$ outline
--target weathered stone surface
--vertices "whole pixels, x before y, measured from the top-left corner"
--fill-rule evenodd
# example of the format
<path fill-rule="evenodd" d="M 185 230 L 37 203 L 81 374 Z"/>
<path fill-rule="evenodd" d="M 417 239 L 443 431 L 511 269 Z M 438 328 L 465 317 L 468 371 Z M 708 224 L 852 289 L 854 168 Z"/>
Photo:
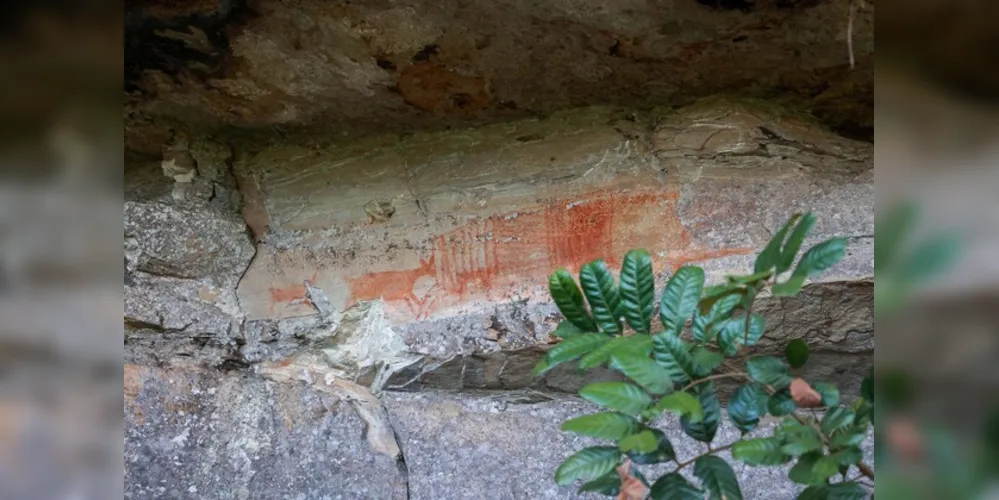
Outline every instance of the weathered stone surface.
<path fill-rule="evenodd" d="M 151 203 L 128 203 L 126 229 L 143 237 L 128 240 L 127 265 L 137 271 L 126 276 L 127 358 L 143 362 L 187 355 L 215 365 L 231 359 L 245 364 L 284 359 L 307 348 L 322 352 L 360 383 L 402 389 L 516 389 L 530 387 L 575 391 L 585 381 L 615 376 L 598 371 L 583 379 L 558 370 L 539 382 L 529 372 L 543 353 L 559 317 L 547 294 L 546 276 L 560 265 L 575 270 L 583 263 L 603 256 L 612 265 L 631 247 L 652 249 L 660 290 L 671 271 L 685 263 L 705 266 L 711 283 L 751 268 L 754 255 L 793 211 L 814 210 L 820 217 L 809 244 L 834 235 L 851 238 L 847 258 L 794 299 L 762 299 L 759 308 L 771 330 L 763 351 L 778 352 L 790 338 L 806 338 L 817 352 L 856 354 L 851 363 L 866 363 L 873 349 L 872 285 L 873 183 L 870 145 L 842 139 L 806 120 L 766 106 L 715 99 L 678 111 L 635 115 L 613 108 L 584 109 L 535 120 L 451 133 L 418 134 L 407 139 L 380 136 L 339 149 L 270 148 L 237 161 L 232 170 L 240 184 L 262 188 L 245 199 L 244 215 L 261 211 L 265 217 L 246 219 L 258 238 L 257 255 L 244 275 L 251 243 L 245 229 L 227 212 Z M 205 143 L 191 150 L 199 165 L 222 165 L 230 150 Z M 864 370 L 844 372 L 816 364 L 816 374 L 853 389 Z M 224 176 L 224 169 L 206 168 L 205 178 Z M 149 275 L 178 273 L 182 279 Z M 238 278 L 238 302 L 231 292 Z"/>
<path fill-rule="evenodd" d="M 557 432 L 560 421 L 592 409 L 564 395 L 590 382 L 621 377 L 606 369 L 581 374 L 567 364 L 536 380 L 530 370 L 550 347 L 558 316 L 547 295 L 546 275 L 604 257 L 613 268 L 631 247 L 653 251 L 659 290 L 677 266 L 704 265 L 711 282 L 750 268 L 754 255 L 793 211 L 813 210 L 820 218 L 809 244 L 834 235 L 850 238 L 848 257 L 793 299 L 761 298 L 757 308 L 771 328 L 761 351 L 776 354 L 790 338 L 806 338 L 814 351 L 803 377 L 836 383 L 850 396 L 873 361 L 873 146 L 843 136 L 873 140 L 873 7 L 856 10 L 851 34 L 844 33 L 850 0 L 721 2 L 694 0 L 608 2 L 440 2 L 212 1 L 183 4 L 156 0 L 126 5 L 125 361 L 170 368 L 125 367 L 125 492 L 130 498 L 575 498 L 572 489 L 556 487 L 551 478 L 557 463 L 588 441 Z M 780 469 L 737 469 L 749 498 L 793 498 L 796 491 Z M 664 425 L 683 458 L 701 451 L 668 420 Z M 846 36 L 852 36 L 857 68 L 847 65 Z M 734 91 L 739 100 L 697 98 Z M 771 103 L 747 102 L 744 96 L 765 96 Z M 736 431 L 724 426 L 722 440 L 735 439 Z"/>
<path fill-rule="evenodd" d="M 245 224 L 236 216 L 213 210 L 200 210 L 176 207 L 165 203 L 146 203 L 126 202 L 124 226 L 126 242 L 126 256 L 130 262 L 130 269 L 150 274 L 187 279 L 205 278 L 222 284 L 235 284 L 255 253 L 247 232 Z"/>
<path fill-rule="evenodd" d="M 125 498 L 203 498 L 207 499 L 262 498 L 365 498 L 406 499 L 406 475 L 395 460 L 373 450 L 365 438 L 365 424 L 347 402 L 297 384 L 277 384 L 246 374 L 179 369 L 164 370 L 124 365 L 125 466 Z"/>
<path fill-rule="evenodd" d="M 411 391 L 431 389 L 457 390 L 533 388 L 554 391 L 575 392 L 585 384 L 597 381 L 619 379 L 619 375 L 606 369 L 595 369 L 582 374 L 573 366 L 561 366 L 538 380 L 530 372 L 549 347 L 547 338 L 558 318 L 553 306 L 514 306 L 497 307 L 493 313 L 411 323 L 397 328 L 405 337 L 410 349 L 427 357 L 394 374 L 386 387 Z M 767 320 L 767 333 L 755 353 L 781 355 L 788 340 L 799 338 L 806 340 L 814 354 L 800 374 L 808 379 L 834 382 L 847 395 L 857 395 L 862 378 L 873 364 L 874 342 L 873 317 L 873 282 L 823 283 L 808 285 L 796 297 L 782 298 L 766 297 L 759 299 L 755 310 Z M 497 324 L 503 333 L 498 342 L 490 339 Z M 504 318 L 521 318 L 515 322 Z M 492 325 L 484 329 L 479 324 Z"/>
<path fill-rule="evenodd" d="M 768 331 L 767 337 L 761 341 L 761 349 L 775 351 L 783 348 L 787 341 L 796 338 L 804 338 L 813 350 L 843 353 L 873 353 L 875 347 L 873 299 L 874 289 L 873 281 L 840 282 L 806 286 L 798 296 L 786 298 L 760 298 L 756 310 L 767 319 Z"/>
<path fill-rule="evenodd" d="M 388 3 L 266 0 L 253 2 L 198 2 L 191 7 L 156 0 L 127 5 L 125 56 L 129 146 L 145 149 L 156 135 L 145 131 L 153 120 L 166 118 L 186 126 L 310 127 L 331 135 L 369 135 L 373 132 L 471 125 L 539 115 L 582 105 L 672 106 L 722 92 L 773 98 L 804 105 L 824 122 L 854 136 L 873 137 L 873 3 L 855 11 L 851 32 L 847 34 L 850 0 L 782 1 L 632 0 L 611 5 L 596 0 L 535 3 L 524 0 L 468 3 L 422 0 Z M 856 67 L 851 68 L 847 37 L 851 37 Z"/>
<path fill-rule="evenodd" d="M 595 441 L 558 431 L 562 421 L 597 409 L 574 398 L 559 398 L 533 391 L 486 392 L 461 395 L 438 393 L 384 393 L 379 401 L 363 395 L 384 418 L 398 461 L 371 441 L 371 414 L 357 409 L 358 393 L 340 391 L 352 384 L 325 378 L 320 371 L 304 378 L 293 370 L 267 372 L 272 381 L 265 381 L 255 374 L 183 368 L 160 369 L 124 365 L 125 472 L 125 498 L 406 498 L 413 499 L 460 498 L 577 498 L 573 488 L 559 488 L 552 479 L 553 471 L 566 456 Z M 782 468 L 752 468 L 734 464 L 746 498 L 793 498 L 800 487 L 789 482 Z M 670 437 L 681 461 L 703 452 L 703 445 L 684 436 L 676 420 L 667 416 L 659 425 Z M 715 443 L 727 444 L 740 436 L 725 419 Z M 756 433 L 765 433 L 774 423 L 767 419 Z M 865 446 L 868 462 L 874 445 L 867 442 Z M 661 468 L 646 468 L 650 475 L 661 473 Z M 312 370 L 308 363 L 296 366 Z"/>
<path fill-rule="evenodd" d="M 126 201 L 124 224 L 125 247 L 124 278 L 125 359 L 134 362 L 160 362 L 174 358 L 192 358 L 212 366 L 234 357 L 242 328 L 243 316 L 235 291 L 238 282 L 253 256 L 255 250 L 245 225 L 234 213 L 209 203 L 188 203 L 176 199 L 176 186 L 184 183 L 174 183 L 172 194 L 154 202 Z M 203 180 L 209 187 L 229 185 L 224 170 L 216 170 L 227 154 L 223 151 L 214 156 L 203 147 L 194 149 L 206 174 Z M 155 177 L 147 175 L 149 183 L 131 182 L 135 193 L 157 193 Z"/>
<path fill-rule="evenodd" d="M 566 457 L 584 447 L 598 443 L 594 440 L 559 431 L 559 427 L 565 419 L 597 411 L 596 407 L 573 399 L 546 400 L 543 395 L 528 393 L 499 393 L 459 396 L 434 393 L 410 394 L 389 393 L 383 397 L 405 453 L 409 474 L 411 499 L 449 498 L 485 498 L 508 499 L 537 498 L 578 498 L 574 488 L 556 486 L 552 478 L 554 471 Z M 746 498 L 794 499 L 801 488 L 787 480 L 786 468 L 776 467 L 753 468 L 735 461 L 734 467 Z M 677 420 L 665 417 L 659 426 L 668 434 L 680 460 L 685 460 L 704 452 L 704 446 L 683 434 Z M 739 439 L 739 432 L 725 418 L 716 438 L 717 446 Z M 768 419 L 753 435 L 765 434 L 775 423 Z M 663 468 L 645 467 L 644 471 L 655 477 L 664 472 Z M 868 462 L 873 452 L 873 441 L 864 443 Z"/>
<path fill-rule="evenodd" d="M 364 300 L 384 300 L 389 317 L 397 324 L 471 314 L 501 302 L 546 303 L 545 278 L 552 269 L 564 266 L 572 269 L 601 256 L 613 266 L 628 249 L 642 246 L 653 252 L 659 273 L 690 263 L 704 265 L 713 280 L 748 268 L 753 256 L 793 211 L 811 209 L 820 216 L 812 241 L 838 234 L 854 238 L 849 258 L 819 278 L 825 280 L 866 278 L 872 275 L 873 185 L 871 146 L 839 138 L 812 124 L 762 108 L 716 100 L 680 112 L 634 118 L 637 130 L 621 128 L 622 112 L 605 108 L 563 113 L 545 121 L 528 121 L 456 133 L 419 135 L 401 142 L 385 137 L 337 150 L 269 149 L 235 167 L 259 177 L 272 230 L 239 286 L 240 301 L 250 319 L 284 318 L 315 313 L 303 300 L 306 280 L 324 291 L 337 311 Z M 372 200 L 390 200 L 394 209 L 390 218 L 375 219 L 363 209 Z"/>
<path fill-rule="evenodd" d="M 820 219 L 808 244 L 836 235 L 850 239 L 848 256 L 795 299 L 762 298 L 758 310 L 768 319 L 771 340 L 763 350 L 778 352 L 789 338 L 806 338 L 817 351 L 856 354 L 865 363 L 873 349 L 872 285 L 873 183 L 870 145 L 840 139 L 812 123 L 763 106 L 712 100 L 678 112 L 627 117 L 620 109 L 600 108 L 558 114 L 545 121 L 527 121 L 450 134 L 421 134 L 402 141 L 384 135 L 337 150 L 271 148 L 234 165 L 236 176 L 263 188 L 256 208 L 266 213 L 257 256 L 238 285 L 241 310 L 248 318 L 238 344 L 243 363 L 282 359 L 306 347 L 324 350 L 366 384 L 378 378 L 394 388 L 509 389 L 537 386 L 529 372 L 547 344 L 559 317 L 547 294 L 546 276 L 560 265 L 575 270 L 583 263 L 603 256 L 613 267 L 626 250 L 639 246 L 653 250 L 660 290 L 671 271 L 685 263 L 705 266 L 711 283 L 751 268 L 754 255 L 793 211 L 813 210 Z M 540 384 L 550 389 L 575 391 L 580 382 L 556 372 Z M 834 381 L 855 388 L 861 373 L 832 373 Z M 364 322 L 343 324 L 341 315 L 373 310 Z M 392 338 L 392 349 L 375 346 Z"/>
<path fill-rule="evenodd" d="M 139 273 L 131 277 L 132 284 L 125 287 L 124 313 L 126 321 L 137 327 L 148 327 L 171 331 L 182 331 L 223 334 L 227 334 L 233 329 L 234 313 L 219 306 L 214 300 L 224 292 L 197 281 L 172 278 L 162 278 Z"/>

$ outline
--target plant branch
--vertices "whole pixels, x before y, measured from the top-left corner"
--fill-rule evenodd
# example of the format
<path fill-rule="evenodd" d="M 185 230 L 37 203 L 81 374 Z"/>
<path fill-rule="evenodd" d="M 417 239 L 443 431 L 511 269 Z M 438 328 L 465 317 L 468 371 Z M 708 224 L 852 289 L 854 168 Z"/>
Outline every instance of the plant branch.
<path fill-rule="evenodd" d="M 867 464 L 860 460 L 856 465 L 861 473 L 866 477 L 874 481 L 875 477 L 874 470 L 870 468 Z"/>
<path fill-rule="evenodd" d="M 731 373 L 724 373 L 707 376 L 691 382 L 682 388 L 680 391 L 684 392 L 702 383 L 713 380 L 729 378 L 748 378 L 748 374 L 741 372 L 733 372 Z"/>

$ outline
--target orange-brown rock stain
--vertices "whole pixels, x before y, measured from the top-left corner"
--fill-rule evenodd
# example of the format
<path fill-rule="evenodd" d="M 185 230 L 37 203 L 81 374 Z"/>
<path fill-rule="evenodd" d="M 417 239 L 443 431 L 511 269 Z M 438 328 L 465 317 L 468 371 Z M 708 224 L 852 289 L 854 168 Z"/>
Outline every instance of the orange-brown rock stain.
<path fill-rule="evenodd" d="M 433 238 L 428 258 L 421 259 L 417 268 L 377 272 L 346 278 L 351 293 L 347 306 L 359 301 L 380 299 L 407 307 L 413 320 L 429 317 L 442 303 L 508 296 L 525 283 L 542 283 L 552 270 L 563 267 L 575 272 L 585 263 L 602 258 L 613 268 L 618 267 L 624 254 L 632 248 L 644 248 L 653 253 L 657 272 L 670 272 L 683 265 L 734 255 L 749 254 L 753 249 L 747 248 L 705 249 L 695 244 L 676 214 L 677 193 L 674 189 L 650 192 L 599 192 L 575 199 L 562 199 L 473 222 Z M 271 289 L 272 304 L 304 299 L 304 285 Z"/>

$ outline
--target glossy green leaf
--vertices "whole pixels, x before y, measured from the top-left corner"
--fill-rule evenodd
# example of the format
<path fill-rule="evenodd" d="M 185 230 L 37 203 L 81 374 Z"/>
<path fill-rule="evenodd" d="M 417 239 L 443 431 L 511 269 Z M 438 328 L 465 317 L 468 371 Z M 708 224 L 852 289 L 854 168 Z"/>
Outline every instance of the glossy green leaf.
<path fill-rule="evenodd" d="M 603 260 L 597 260 L 583 265 L 580 271 L 580 283 L 591 308 L 594 319 L 603 332 L 611 334 L 621 334 L 620 318 L 621 314 L 621 299 L 614 277 Z"/>
<path fill-rule="evenodd" d="M 770 466 L 783 464 L 789 461 L 790 457 L 785 454 L 781 451 L 782 441 L 779 439 L 771 437 L 761 438 L 741 440 L 733 445 L 731 453 L 733 458 L 754 466 Z"/>
<path fill-rule="evenodd" d="M 678 269 L 670 279 L 662 295 L 659 312 L 662 323 L 668 332 L 679 333 L 687 320 L 691 317 L 701 297 L 705 276 L 702 268 L 691 266 L 685 266 Z"/>
<path fill-rule="evenodd" d="M 795 295 L 802 287 L 808 278 L 838 263 L 845 255 L 845 249 L 848 242 L 845 238 L 834 238 L 817 244 L 805 252 L 791 276 L 786 282 L 774 285 L 771 289 L 774 296 L 788 296 Z"/>
<path fill-rule="evenodd" d="M 569 419 L 562 424 L 561 430 L 591 437 L 617 440 L 634 433 L 638 428 L 639 424 L 637 420 L 630 416 L 616 412 L 602 412 Z"/>
<path fill-rule="evenodd" d="M 824 500 L 867 500 L 871 494 L 862 486 L 856 483 L 839 483 L 824 486 L 825 492 Z M 896 498 L 889 495 L 887 498 Z"/>
<path fill-rule="evenodd" d="M 855 465 L 863 459 L 863 453 L 857 446 L 851 446 L 830 454 L 829 458 L 837 464 L 837 466 L 844 467 Z"/>
<path fill-rule="evenodd" d="M 546 373 L 552 368 L 548 362 L 547 358 L 542 358 L 534 367 L 532 373 L 535 377 L 541 376 Z"/>
<path fill-rule="evenodd" d="M 866 429 L 869 424 L 873 423 L 874 406 L 862 399 L 856 399 L 852 407 L 855 413 L 854 426 Z"/>
<path fill-rule="evenodd" d="M 833 238 L 817 244 L 810 248 L 802 257 L 793 274 L 801 276 L 811 276 L 827 269 L 838 263 L 845 255 L 845 251 L 848 241 L 844 238 Z"/>
<path fill-rule="evenodd" d="M 676 335 L 667 331 L 652 336 L 653 344 L 652 357 L 666 370 L 673 381 L 679 383 L 688 383 L 696 374 L 695 366 L 687 344 Z"/>
<path fill-rule="evenodd" d="M 722 284 L 724 285 L 715 285 L 707 286 L 703 288 L 701 300 L 698 302 L 697 311 L 703 314 L 708 314 L 712 307 L 719 301 L 728 297 L 736 297 L 741 303 L 743 296 L 750 292 L 746 286 L 742 285 Z"/>
<path fill-rule="evenodd" d="M 656 435 L 650 430 L 646 429 L 638 433 L 622 438 L 619 442 L 619 448 L 622 452 L 649 453 L 654 452 L 659 444 Z"/>
<path fill-rule="evenodd" d="M 839 466 L 833 458 L 829 456 L 823 456 L 818 459 L 812 468 L 813 473 L 820 475 L 824 475 L 827 477 L 831 477 L 839 472 Z"/>
<path fill-rule="evenodd" d="M 630 326 L 636 331 L 646 333 L 650 332 L 650 325 L 653 312 L 655 295 L 653 270 L 651 258 L 646 250 L 632 250 L 625 255 L 620 275 L 620 287 L 621 305 L 625 318 Z"/>
<path fill-rule="evenodd" d="M 809 486 L 800 492 L 796 499 L 797 500 L 827 500 L 827 495 L 828 493 L 824 486 Z"/>
<path fill-rule="evenodd" d="M 785 454 L 792 456 L 799 456 L 822 449 L 823 443 L 820 436 L 816 433 L 809 434 L 805 433 L 791 434 L 784 437 L 784 443 L 780 450 Z"/>
<path fill-rule="evenodd" d="M 751 379 L 762 384 L 768 385 L 778 390 L 788 387 L 791 381 L 791 378 L 787 367 L 781 359 L 771 356 L 757 356 L 749 359 L 746 364 L 746 370 Z"/>
<path fill-rule="evenodd" d="M 648 394 L 637 386 L 624 382 L 597 382 L 583 387 L 580 391 L 580 396 L 602 407 L 632 415 L 637 415 L 650 406 L 652 401 Z"/>
<path fill-rule="evenodd" d="M 832 384 L 824 382 L 816 382 L 811 384 L 813 389 L 822 396 L 822 406 L 831 407 L 839 405 L 840 399 L 840 393 L 837 387 Z"/>
<path fill-rule="evenodd" d="M 578 493 L 597 493 L 606 496 L 618 496 L 622 482 L 616 471 L 612 471 L 601 477 L 585 483 L 578 489 Z"/>
<path fill-rule="evenodd" d="M 742 500 L 742 494 L 737 477 L 728 462 L 718 456 L 706 455 L 697 459 L 694 464 L 694 475 L 700 479 L 703 487 L 708 493 L 707 498 L 713 500 Z"/>
<path fill-rule="evenodd" d="M 547 352 L 542 364 L 535 368 L 535 374 L 541 374 L 562 363 L 571 361 L 596 349 L 611 340 L 607 335 L 599 333 L 583 333 L 567 338 Z"/>
<path fill-rule="evenodd" d="M 612 356 L 616 354 L 626 354 L 638 356 L 647 356 L 651 353 L 652 347 L 652 339 L 646 335 L 631 335 L 627 336 L 617 336 L 612 338 L 607 342 L 587 354 L 580 359 L 579 364 L 579 369 L 588 369 L 600 366 L 610 361 Z"/>
<path fill-rule="evenodd" d="M 834 462 L 823 457 L 822 453 L 817 451 L 802 455 L 788 473 L 788 478 L 797 483 L 807 485 L 821 485 L 825 484 L 827 480 L 838 472 L 838 468 Z"/>
<path fill-rule="evenodd" d="M 704 312 L 710 309 L 714 302 L 721 297 L 726 296 L 734 292 L 738 292 L 744 290 L 745 287 L 728 284 L 718 284 L 714 285 L 707 285 L 702 288 L 702 298 L 699 303 L 699 307 Z"/>
<path fill-rule="evenodd" d="M 771 239 L 757 257 L 754 264 L 754 273 L 759 272 L 763 272 L 772 269 L 780 263 L 781 259 L 781 252 L 788 232 L 801 216 L 801 214 L 794 214 L 778 231 Z"/>
<path fill-rule="evenodd" d="M 719 322 L 728 318 L 734 308 L 740 303 L 742 296 L 738 294 L 731 294 L 723 297 L 714 302 L 707 314 L 701 314 L 700 309 L 695 310 L 695 312 L 692 323 L 691 332 L 694 339 L 700 342 L 711 342 L 717 334 L 718 328 L 711 328 Z"/>
<path fill-rule="evenodd" d="M 816 221 L 816 217 L 811 213 L 806 213 L 800 218 L 781 249 L 781 255 L 776 269 L 777 275 L 790 269 L 808 233 L 813 227 Z"/>
<path fill-rule="evenodd" d="M 564 339 L 584 332 L 578 328 L 575 324 L 568 320 L 561 321 L 551 335 Z"/>
<path fill-rule="evenodd" d="M 664 394 L 670 391 L 673 385 L 668 372 L 655 361 L 646 356 L 623 354 L 625 355 L 613 355 L 610 367 L 620 372 L 650 393 L 657 395 Z"/>
<path fill-rule="evenodd" d="M 698 342 L 709 342 L 713 340 L 712 331 L 710 327 L 711 319 L 709 314 L 702 314 L 698 308 L 694 313 L 691 325 L 691 333 L 693 338 Z"/>
<path fill-rule="evenodd" d="M 787 297 L 796 295 L 802 288 L 807 278 L 808 277 L 792 275 L 785 282 L 776 284 L 771 287 L 772 294 L 777 297 Z"/>
<path fill-rule="evenodd" d="M 763 386 L 759 384 L 755 384 L 757 385 L 756 395 L 757 393 L 757 403 L 758 411 L 761 417 L 761 418 L 767 415 L 769 411 L 768 408 L 768 403 L 770 398 L 769 394 Z"/>
<path fill-rule="evenodd" d="M 734 317 L 726 320 L 718 326 L 717 342 L 722 352 L 727 356 L 733 356 L 737 354 L 744 340 L 744 331 L 745 326 L 744 319 L 739 317 Z"/>
<path fill-rule="evenodd" d="M 760 418 L 756 386 L 751 384 L 745 384 L 736 389 L 732 395 L 728 403 L 728 411 L 729 417 L 738 429 L 744 433 L 753 430 L 757 425 Z"/>
<path fill-rule="evenodd" d="M 806 342 L 802 339 L 793 339 L 785 346 L 785 358 L 790 366 L 793 368 L 800 368 L 806 364 L 810 356 L 809 348 Z"/>
<path fill-rule="evenodd" d="M 732 317 L 727 320 L 720 326 L 717 340 L 725 355 L 730 356 L 737 354 L 739 347 L 748 340 L 749 345 L 756 345 L 765 333 L 766 325 L 764 318 L 757 314 L 753 314 L 750 319 L 749 326 L 749 336 L 746 335 L 746 323 L 745 316 Z"/>
<path fill-rule="evenodd" d="M 716 388 L 713 380 L 698 385 L 691 389 L 695 394 L 701 407 L 703 416 L 698 422 L 687 416 L 681 416 L 680 422 L 682 428 L 686 434 L 698 441 L 709 443 L 713 440 L 716 434 L 721 416 L 721 405 L 716 393 Z"/>
<path fill-rule="evenodd" d="M 854 412 L 850 408 L 842 407 L 834 407 L 829 409 L 823 417 L 820 424 L 823 433 L 829 436 L 848 427 L 853 424 L 855 416 Z"/>
<path fill-rule="evenodd" d="M 820 439 L 818 432 L 814 426 L 809 422 L 810 416 L 804 416 L 805 422 L 799 422 L 797 419 L 789 418 L 783 420 L 774 431 L 774 436 L 785 440 L 805 436 L 815 437 Z"/>
<path fill-rule="evenodd" d="M 666 474 L 659 478 L 652 486 L 650 490 L 650 500 L 700 500 L 704 497 L 702 491 L 685 479 L 681 474 L 675 472 Z"/>
<path fill-rule="evenodd" d="M 586 332 L 595 332 L 599 329 L 587 310 L 584 298 L 571 274 L 566 269 L 560 269 L 549 275 L 549 290 L 554 301 L 565 318 L 580 330 Z"/>
<path fill-rule="evenodd" d="M 763 336 L 766 329 L 766 323 L 764 318 L 760 315 L 756 314 L 752 314 L 749 325 L 749 332 L 747 337 L 749 346 L 756 345 Z M 745 326 L 743 326 L 743 331 L 745 331 Z"/>
<path fill-rule="evenodd" d="M 724 360 L 724 356 L 720 353 L 703 346 L 696 346 L 690 352 L 694 367 L 695 376 L 699 378 L 710 374 L 721 365 Z"/>
<path fill-rule="evenodd" d="M 830 439 L 830 447 L 835 449 L 860 445 L 866 437 L 867 432 L 865 427 L 851 427 L 851 428 L 839 433 Z"/>
<path fill-rule="evenodd" d="M 649 430 L 656 436 L 656 449 L 647 453 L 628 453 L 629 458 L 636 464 L 640 465 L 644 465 L 667 462 L 675 459 L 675 451 L 667 436 L 663 431 L 656 429 Z"/>
<path fill-rule="evenodd" d="M 783 416 L 791 414 L 798 408 L 792 399 L 788 390 L 784 389 L 776 392 L 769 398 L 767 406 L 769 413 L 774 416 Z"/>
<path fill-rule="evenodd" d="M 618 465 L 621 455 L 616 447 L 596 446 L 583 449 L 569 457 L 557 468 L 555 475 L 556 483 L 561 486 L 565 486 L 577 480 L 591 481 L 601 477 L 614 469 Z"/>
<path fill-rule="evenodd" d="M 669 411 L 681 417 L 685 417 L 691 422 L 696 423 L 701 421 L 704 416 L 701 404 L 697 397 L 686 392 L 682 392 L 678 391 L 664 396 L 648 411 L 647 416 L 654 418 L 659 416 L 665 411 Z"/>

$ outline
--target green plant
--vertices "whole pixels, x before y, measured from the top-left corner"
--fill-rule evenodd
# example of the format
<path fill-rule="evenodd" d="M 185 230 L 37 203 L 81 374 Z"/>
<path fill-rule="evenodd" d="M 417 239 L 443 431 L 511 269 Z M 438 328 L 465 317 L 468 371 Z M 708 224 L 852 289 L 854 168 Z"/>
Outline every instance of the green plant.
<path fill-rule="evenodd" d="M 737 500 L 743 496 L 732 466 L 714 454 L 729 449 L 733 459 L 758 467 L 793 463 L 788 478 L 806 486 L 799 499 L 867 498 L 875 472 L 862 461 L 861 445 L 875 416 L 871 382 L 865 379 L 863 397 L 845 406 L 835 385 L 796 378 L 794 370 L 808 361 L 808 346 L 801 340 L 792 341 L 785 350 L 786 358 L 749 355 L 766 333 L 765 318 L 753 312 L 754 302 L 765 290 L 776 296 L 796 295 L 808 278 L 836 264 L 845 255 L 846 239 L 835 238 L 816 244 L 796 258 L 816 218 L 810 213 L 794 215 L 761 251 L 750 275 L 728 277 L 724 283 L 706 287 L 703 268 L 688 266 L 675 270 L 657 302 L 652 262 L 646 250 L 632 250 L 624 256 L 618 282 L 602 259 L 582 266 L 579 277 L 581 288 L 564 268 L 554 272 L 549 280 L 551 294 L 565 318 L 554 333 L 562 339 L 535 368 L 539 375 L 562 363 L 577 361 L 581 369 L 606 365 L 623 374 L 628 382 L 597 382 L 581 388 L 580 396 L 605 410 L 565 421 L 561 430 L 615 442 L 611 445 L 588 447 L 565 459 L 554 475 L 560 486 L 582 481 L 581 490 L 622 498 L 685 499 L 703 498 Z M 707 452 L 680 462 L 667 436 L 651 425 L 668 411 L 679 416 L 682 429 L 689 437 L 707 444 Z M 713 444 L 723 415 L 716 382 L 724 379 L 741 383 L 728 397 L 727 416 L 743 436 L 733 443 Z M 767 413 L 781 419 L 770 436 L 753 438 L 745 437 Z M 652 482 L 647 481 L 638 467 L 658 463 L 674 463 L 673 470 Z M 678 472 L 690 466 L 700 485 L 694 485 Z M 654 325 L 653 316 L 658 302 L 659 325 Z"/>

